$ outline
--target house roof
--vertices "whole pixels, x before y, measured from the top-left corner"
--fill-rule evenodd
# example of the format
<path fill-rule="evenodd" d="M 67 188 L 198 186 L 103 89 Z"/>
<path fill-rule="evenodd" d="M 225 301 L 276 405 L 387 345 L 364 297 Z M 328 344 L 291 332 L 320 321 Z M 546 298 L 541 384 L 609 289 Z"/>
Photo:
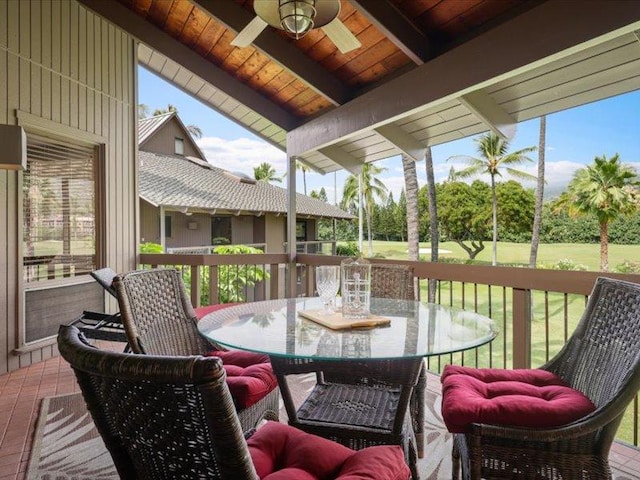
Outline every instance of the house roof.
<path fill-rule="evenodd" d="M 343 55 L 321 29 L 315 29 L 298 41 L 269 26 L 246 48 L 233 47 L 232 40 L 255 16 L 252 0 L 78 0 L 140 40 L 138 55 L 140 63 L 196 98 L 320 172 L 329 172 L 344 168 L 354 172 L 363 164 L 403 153 L 420 160 L 426 147 L 491 130 L 512 139 L 518 122 L 640 88 L 639 9 L 634 1 L 560 0 L 342 0 L 339 20 L 360 40 L 362 47 Z"/>
<path fill-rule="evenodd" d="M 247 177 L 233 174 L 196 158 L 139 151 L 139 193 L 141 198 L 155 206 L 161 206 L 178 209 L 188 208 L 194 212 L 206 212 L 220 214 L 251 214 L 256 215 L 269 213 L 287 214 L 287 190 L 264 182 L 258 182 Z M 302 216 L 350 219 L 355 217 L 333 205 L 298 193 L 296 201 L 298 215 Z"/>
<path fill-rule="evenodd" d="M 204 154 L 192 137 L 188 129 L 184 124 L 176 112 L 169 112 L 138 120 L 138 144 L 140 148 L 144 148 L 144 144 L 148 140 L 165 125 L 173 119 L 177 122 L 188 140 L 199 155 L 202 160 L 206 159 Z"/>

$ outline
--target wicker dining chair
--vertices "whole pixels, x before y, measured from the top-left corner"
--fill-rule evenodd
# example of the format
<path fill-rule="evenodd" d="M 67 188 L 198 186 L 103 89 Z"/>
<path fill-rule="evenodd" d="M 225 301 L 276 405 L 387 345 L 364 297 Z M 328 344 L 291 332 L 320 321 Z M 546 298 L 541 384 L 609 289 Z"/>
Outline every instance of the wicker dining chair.
<path fill-rule="evenodd" d="M 113 284 L 116 291 L 126 335 L 131 349 L 134 353 L 143 354 L 179 356 L 216 354 L 223 357 L 223 362 L 227 363 L 223 346 L 213 344 L 199 333 L 197 326 L 198 319 L 188 296 L 180 274 L 174 269 L 160 269 L 140 270 L 117 276 L 114 280 Z M 256 401 L 254 397 L 244 407 L 238 406 L 238 413 L 243 429 L 247 432 L 264 419 L 278 420 L 279 404 L 279 392 L 269 365 L 260 364 L 269 371 L 254 372 L 258 380 L 250 379 L 253 385 L 267 377 L 272 381 L 271 390 Z M 262 396 L 260 390 L 253 392 L 250 388 L 240 384 L 241 394 L 248 396 Z M 245 357 L 259 356 L 249 352 L 231 352 L 243 358 L 242 367 L 247 362 Z M 268 362 L 268 357 L 263 356 L 262 362 Z M 263 388 L 262 383 L 257 383 L 258 387 Z M 231 382 L 236 380 L 229 376 Z"/>
<path fill-rule="evenodd" d="M 510 371 L 557 376 L 569 387 L 592 402 L 591 412 L 559 426 L 535 428 L 505 424 L 472 423 L 466 432 L 454 434 L 453 463 L 454 480 L 458 478 L 461 465 L 464 479 L 478 479 L 482 478 L 599 480 L 612 478 L 607 456 L 626 408 L 635 397 L 640 389 L 640 285 L 607 278 L 598 278 L 588 301 L 587 307 L 575 331 L 558 354 L 539 369 Z M 443 371 L 443 417 L 447 400 L 447 384 L 451 381 L 446 379 Z M 530 421 L 547 420 L 538 418 L 525 418 Z M 491 375 L 500 375 L 495 370 Z M 471 369 L 472 374 L 479 373 Z"/>
<path fill-rule="evenodd" d="M 379 478 L 408 479 L 410 473 L 399 447 L 381 447 L 356 451 L 277 422 L 267 422 L 245 440 L 225 378 L 225 370 L 219 358 L 196 356 L 182 357 L 126 354 L 100 350 L 88 344 L 77 328 L 61 325 L 58 336 L 58 347 L 62 356 L 71 365 L 94 423 L 111 455 L 120 478 L 126 480 L 172 480 L 176 479 L 253 480 L 273 478 L 288 480 L 331 478 L 349 480 Z"/>
<path fill-rule="evenodd" d="M 415 300 L 416 296 L 415 292 L 414 271 L 412 266 L 396 264 L 372 264 L 371 279 L 371 296 L 375 298 L 383 298 L 405 300 Z M 416 439 L 417 457 L 422 458 L 424 454 L 425 434 L 425 396 L 427 379 L 424 365 L 420 372 L 418 382 L 414 388 L 411 398 L 409 410 Z M 360 376 L 354 377 L 351 372 L 343 370 L 344 374 L 340 375 L 324 372 L 322 377 L 325 381 L 335 383 L 370 383 L 370 380 Z"/>

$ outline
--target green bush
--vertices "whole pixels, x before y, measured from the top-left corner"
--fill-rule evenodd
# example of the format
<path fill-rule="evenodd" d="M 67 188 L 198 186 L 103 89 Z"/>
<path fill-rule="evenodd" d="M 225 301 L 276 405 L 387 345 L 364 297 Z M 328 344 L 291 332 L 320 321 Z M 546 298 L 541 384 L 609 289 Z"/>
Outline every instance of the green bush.
<path fill-rule="evenodd" d="M 224 237 L 214 237 L 212 241 L 212 245 L 226 245 L 230 244 L 230 242 L 228 238 Z"/>
<path fill-rule="evenodd" d="M 640 274 L 640 261 L 634 261 L 626 260 L 622 263 L 617 265 L 614 270 L 619 273 L 636 274 Z"/>
<path fill-rule="evenodd" d="M 149 242 L 144 243 L 139 246 L 140 253 L 164 253 L 164 250 L 162 246 L 158 244 Z"/>
<path fill-rule="evenodd" d="M 349 242 L 346 244 L 338 244 L 336 247 L 336 255 L 357 257 L 361 255 L 361 253 L 356 243 L 354 242 Z"/>
<path fill-rule="evenodd" d="M 572 271 L 587 271 L 588 267 L 584 265 L 579 264 L 569 259 L 565 258 L 558 261 L 557 263 L 548 265 L 542 264 L 537 265 L 537 268 L 544 268 L 557 270 Z"/>

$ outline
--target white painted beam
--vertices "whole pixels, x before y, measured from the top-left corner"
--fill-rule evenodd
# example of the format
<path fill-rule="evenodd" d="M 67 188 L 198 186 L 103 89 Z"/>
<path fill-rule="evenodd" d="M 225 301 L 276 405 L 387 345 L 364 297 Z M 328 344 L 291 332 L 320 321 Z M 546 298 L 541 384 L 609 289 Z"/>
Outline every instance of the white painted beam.
<path fill-rule="evenodd" d="M 460 103 L 468 109 L 486 125 L 490 129 L 503 139 L 510 140 L 515 136 L 517 126 L 517 122 L 514 118 L 498 105 L 492 97 L 481 89 L 461 96 L 459 99 Z"/>
<path fill-rule="evenodd" d="M 426 107 L 443 103 L 507 78 L 522 73 L 598 44 L 606 39 L 636 30 L 640 25 L 640 9 L 635 1 L 604 2 L 596 0 L 585 0 L 578 3 L 562 0 L 549 0 L 540 5 L 385 84 L 289 132 L 287 136 L 287 150 L 290 155 L 302 155 L 351 137 L 363 131 L 390 123 L 402 117 L 416 112 Z M 523 32 L 535 32 L 535 35 L 524 35 Z M 581 12 L 576 16 L 576 7 Z"/>
<path fill-rule="evenodd" d="M 421 142 L 417 141 L 414 137 L 407 133 L 399 127 L 395 125 L 390 124 L 374 128 L 375 132 L 397 147 L 400 150 L 415 161 L 419 161 L 424 159 L 426 148 Z"/>
<path fill-rule="evenodd" d="M 358 175 L 362 168 L 362 162 L 350 154 L 339 147 L 334 145 L 333 145 L 317 150 L 323 155 L 344 168 L 354 175 Z"/>

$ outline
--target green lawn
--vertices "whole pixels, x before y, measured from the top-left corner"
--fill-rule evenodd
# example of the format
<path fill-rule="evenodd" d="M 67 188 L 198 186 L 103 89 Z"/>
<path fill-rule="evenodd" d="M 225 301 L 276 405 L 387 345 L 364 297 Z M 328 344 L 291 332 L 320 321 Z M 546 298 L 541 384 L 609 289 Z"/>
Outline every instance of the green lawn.
<path fill-rule="evenodd" d="M 568 259 L 578 264 L 586 266 L 588 270 L 597 271 L 599 267 L 600 249 L 599 244 L 541 244 L 538 253 L 538 262 L 547 265 L 552 265 L 563 259 Z M 497 248 L 498 262 L 510 264 L 516 263 L 529 264 L 530 244 L 499 242 Z M 609 245 L 609 264 L 611 270 L 625 260 L 635 260 L 640 258 L 640 245 Z M 407 259 L 407 249 L 406 242 L 396 242 L 374 241 L 374 254 L 390 259 Z M 440 242 L 441 258 L 454 258 L 466 260 L 468 256 L 464 250 L 457 244 L 453 242 Z M 485 243 L 485 248 L 475 259 L 486 263 L 491 261 L 491 241 Z M 421 260 L 429 260 L 430 253 L 420 253 Z M 420 248 L 429 248 L 429 243 L 420 243 Z M 365 255 L 368 251 L 368 243 L 364 242 Z M 448 249 L 451 253 L 441 252 Z"/>

